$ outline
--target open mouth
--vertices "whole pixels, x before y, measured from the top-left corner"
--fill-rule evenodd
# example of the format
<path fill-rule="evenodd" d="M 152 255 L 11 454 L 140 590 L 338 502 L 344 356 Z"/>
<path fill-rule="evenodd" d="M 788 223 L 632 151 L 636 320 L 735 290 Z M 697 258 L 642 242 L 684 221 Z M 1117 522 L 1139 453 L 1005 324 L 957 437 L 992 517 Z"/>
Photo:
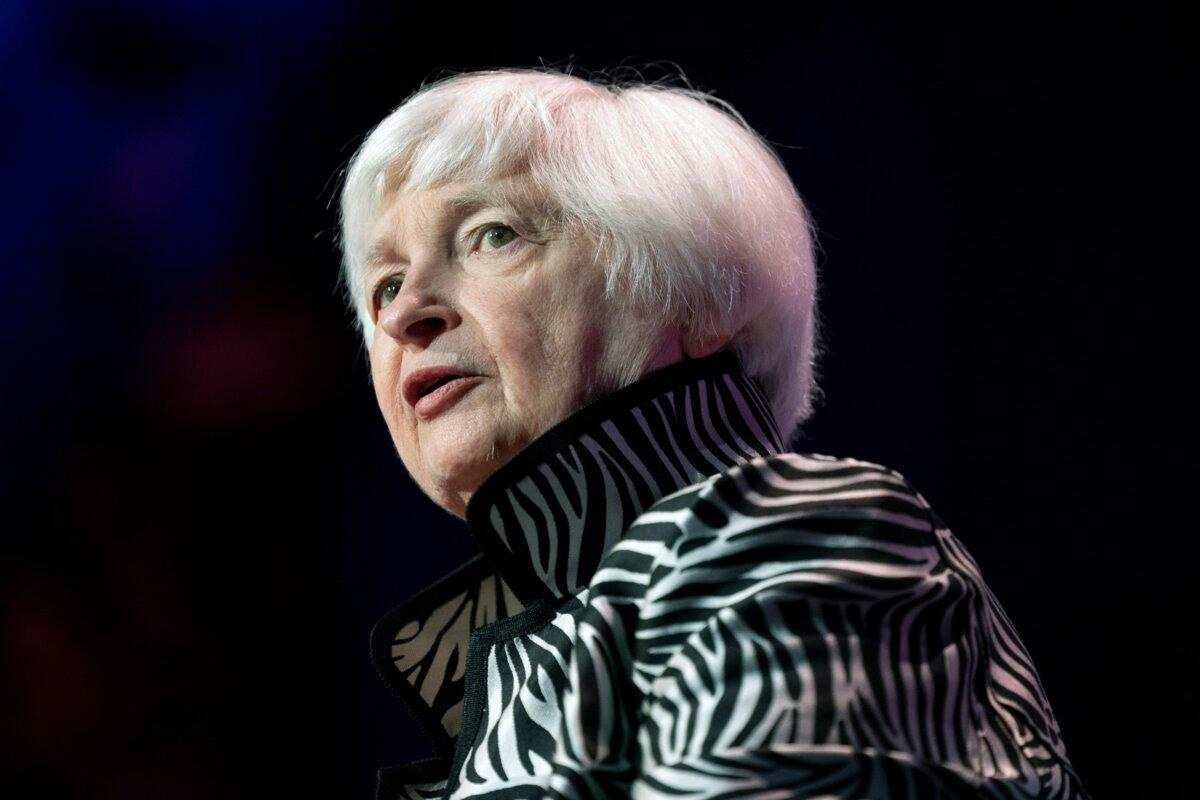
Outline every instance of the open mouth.
<path fill-rule="evenodd" d="M 455 368 L 446 366 L 432 366 L 417 370 L 406 379 L 403 390 L 404 399 L 416 412 L 418 418 L 426 418 L 453 403 L 466 392 L 484 379 L 479 375 L 462 372 Z"/>
<path fill-rule="evenodd" d="M 451 382 L 466 377 L 461 375 L 447 375 L 437 379 L 423 388 L 418 394 L 418 399 L 424 397 L 445 385 Z"/>
<path fill-rule="evenodd" d="M 413 403 L 414 412 L 418 420 L 429 420 L 451 407 L 484 379 L 478 375 L 442 375 L 419 390 Z"/>

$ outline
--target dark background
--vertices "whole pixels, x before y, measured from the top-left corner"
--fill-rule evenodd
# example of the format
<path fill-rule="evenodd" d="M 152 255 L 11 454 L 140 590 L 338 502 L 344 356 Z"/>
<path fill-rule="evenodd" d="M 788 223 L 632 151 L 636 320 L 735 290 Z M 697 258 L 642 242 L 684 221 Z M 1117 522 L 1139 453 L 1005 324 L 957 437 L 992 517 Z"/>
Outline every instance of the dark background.
<path fill-rule="evenodd" d="M 473 552 L 462 526 L 427 502 L 407 479 L 375 409 L 359 344 L 337 294 L 333 202 L 340 170 L 370 126 L 438 70 L 573 63 L 583 71 L 631 65 L 658 79 L 679 65 L 694 83 L 732 102 L 780 151 L 820 229 L 821 310 L 826 324 L 825 399 L 795 448 L 883 462 L 907 475 L 973 552 L 1036 661 L 1077 771 L 1096 797 L 1182 797 L 1197 716 L 1192 517 L 1185 502 L 1195 471 L 1180 394 L 1196 370 L 1182 343 L 1194 313 L 1186 284 L 1195 268 L 1195 132 L 1183 125 L 1196 93 L 1178 22 L 1148 13 L 945 6 L 876 13 L 808 3 L 768 14 L 744 5 L 664 10 L 596 5 L 449 7 L 433 15 L 410 4 L 121 2 L 94 4 L 15 2 L 0 9 L 0 79 L 5 200 L 0 229 L 0 436 L 0 759 L 4 797 L 369 797 L 375 767 L 428 755 L 420 734 L 368 666 L 366 636 L 375 618 Z"/>

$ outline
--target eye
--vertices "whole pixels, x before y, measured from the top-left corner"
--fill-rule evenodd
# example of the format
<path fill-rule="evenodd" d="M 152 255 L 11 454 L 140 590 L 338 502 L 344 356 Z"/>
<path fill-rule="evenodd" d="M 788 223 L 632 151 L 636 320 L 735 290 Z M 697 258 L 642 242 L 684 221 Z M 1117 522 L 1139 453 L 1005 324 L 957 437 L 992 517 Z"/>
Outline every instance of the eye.
<path fill-rule="evenodd" d="M 505 225 L 499 224 L 493 224 L 481 228 L 475 245 L 485 250 L 498 250 L 506 246 L 519 237 L 515 230 Z"/>
<path fill-rule="evenodd" d="M 395 275 L 387 278 L 378 284 L 373 294 L 373 302 L 376 314 L 392 302 L 398 294 L 401 288 L 403 280 L 403 275 Z"/>

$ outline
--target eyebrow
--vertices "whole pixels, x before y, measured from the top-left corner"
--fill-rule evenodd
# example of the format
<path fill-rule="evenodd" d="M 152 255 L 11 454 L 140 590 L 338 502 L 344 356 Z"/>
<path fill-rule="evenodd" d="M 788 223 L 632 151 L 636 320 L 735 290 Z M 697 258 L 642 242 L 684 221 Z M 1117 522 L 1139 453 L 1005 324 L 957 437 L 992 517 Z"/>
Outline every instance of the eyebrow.
<path fill-rule="evenodd" d="M 463 190 L 449 199 L 446 204 L 454 209 L 471 211 L 488 206 L 507 206 L 515 209 L 517 205 L 513 199 L 514 192 L 503 192 L 492 187 L 482 186 L 473 186 Z"/>

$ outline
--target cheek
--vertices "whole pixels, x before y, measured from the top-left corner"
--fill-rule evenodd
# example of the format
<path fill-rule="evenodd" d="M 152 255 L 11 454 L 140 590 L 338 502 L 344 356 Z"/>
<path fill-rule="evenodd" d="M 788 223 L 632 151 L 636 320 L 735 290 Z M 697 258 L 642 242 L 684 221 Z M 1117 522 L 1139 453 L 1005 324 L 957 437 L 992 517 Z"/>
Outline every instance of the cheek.
<path fill-rule="evenodd" d="M 485 347 L 505 382 L 507 392 L 520 390 L 525 382 L 522 376 L 543 371 L 545 367 L 548 339 L 553 337 L 552 323 L 550 319 L 552 308 L 544 304 L 541 297 L 519 284 L 484 287 L 474 307 L 480 309 L 476 318 Z"/>
<path fill-rule="evenodd" d="M 511 424 L 526 434 L 537 433 L 571 413 L 593 396 L 595 385 L 594 369 L 604 349 L 603 317 L 605 309 L 602 282 L 585 280 L 578 270 L 559 264 L 540 264 L 518 279 L 480 283 L 466 307 L 473 308 L 482 342 L 501 377 L 507 416 Z"/>
<path fill-rule="evenodd" d="M 598 387 L 596 369 L 603 357 L 605 349 L 605 332 L 594 318 L 601 314 L 602 306 L 579 305 L 578 298 L 568 295 L 554 298 L 541 306 L 543 313 L 533 315 L 525 321 L 522 335 L 513 339 L 512 359 L 519 360 L 523 368 L 520 374 L 528 408 L 535 413 L 541 428 L 556 423 L 592 399 Z"/>
<path fill-rule="evenodd" d="M 371 359 L 372 384 L 380 411 L 390 431 L 399 444 L 398 438 L 402 433 L 404 419 L 400 380 L 401 369 L 398 360 L 388 359 L 373 352 Z"/>

